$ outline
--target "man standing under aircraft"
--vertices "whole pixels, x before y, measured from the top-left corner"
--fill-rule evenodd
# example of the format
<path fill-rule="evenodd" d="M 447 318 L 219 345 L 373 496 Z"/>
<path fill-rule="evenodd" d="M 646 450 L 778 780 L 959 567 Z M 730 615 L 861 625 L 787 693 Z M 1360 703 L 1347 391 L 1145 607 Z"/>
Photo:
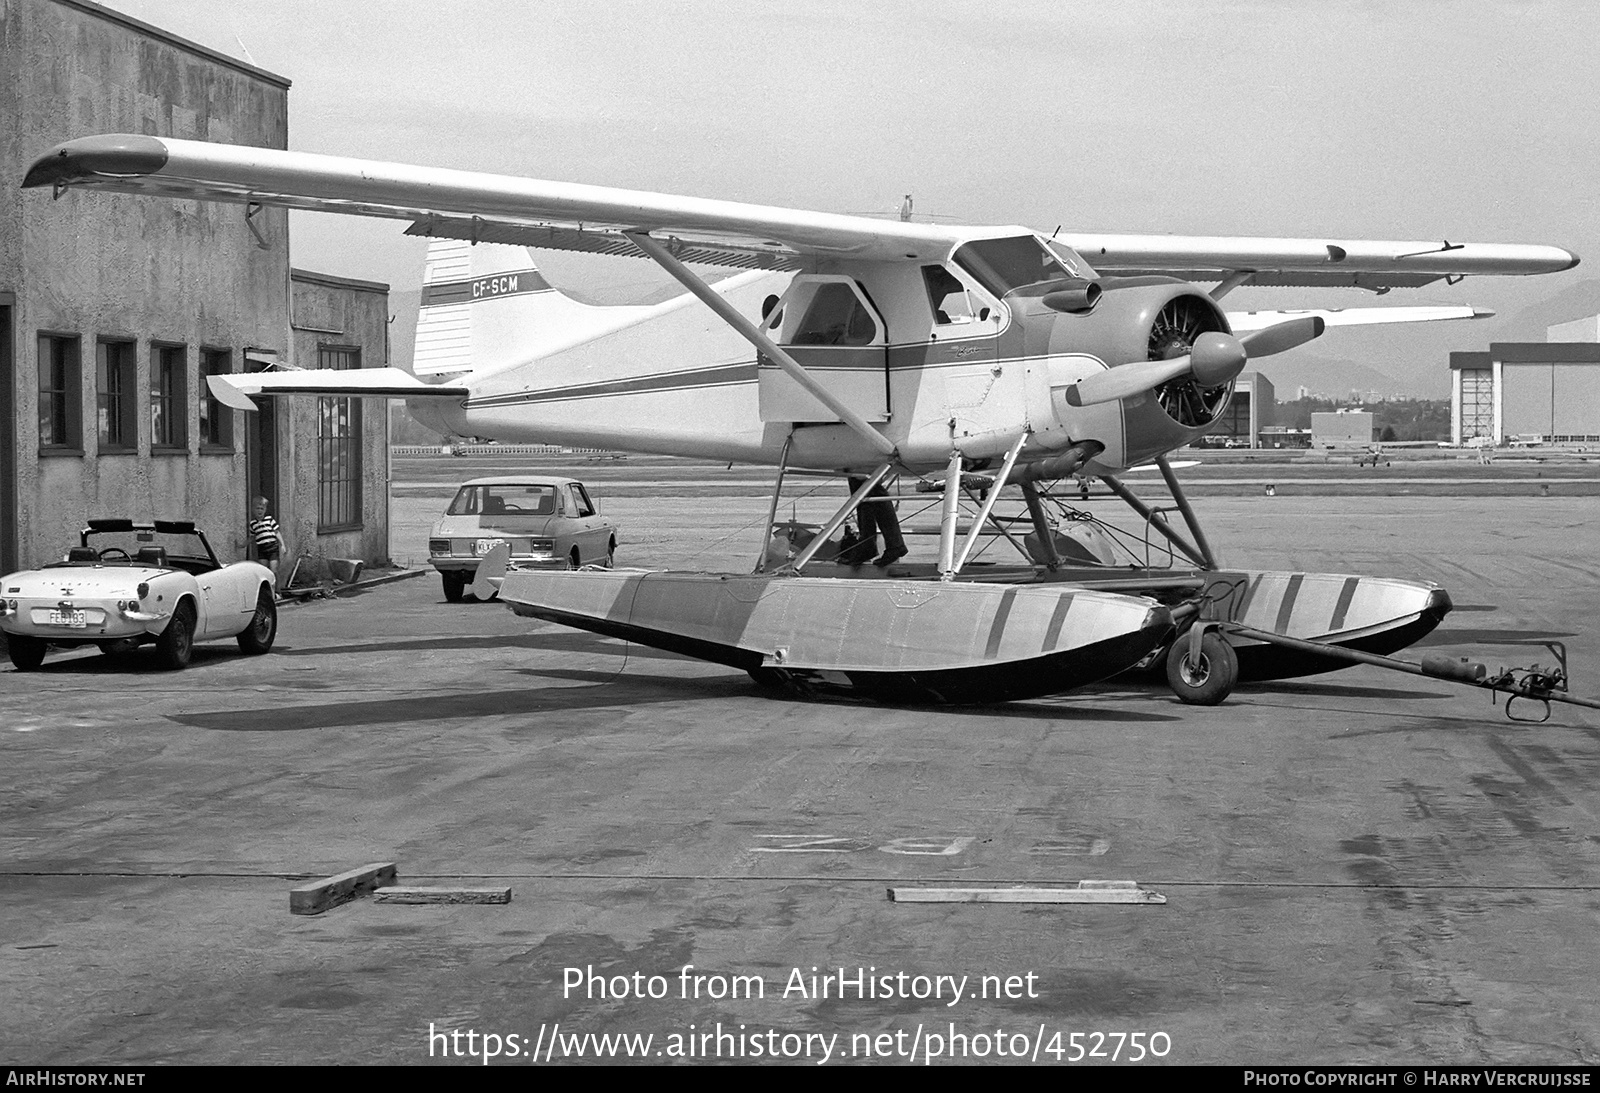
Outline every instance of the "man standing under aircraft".
<path fill-rule="evenodd" d="M 884 539 L 884 553 L 872 562 L 879 567 L 885 567 L 905 556 L 907 551 L 896 510 L 886 491 L 881 482 L 873 487 L 856 511 L 860 532 L 857 545 L 840 557 L 840 563 L 857 567 L 870 559 L 877 549 L 877 536 L 881 526 Z M 847 483 L 852 494 L 866 482 L 864 478 L 850 477 Z"/>

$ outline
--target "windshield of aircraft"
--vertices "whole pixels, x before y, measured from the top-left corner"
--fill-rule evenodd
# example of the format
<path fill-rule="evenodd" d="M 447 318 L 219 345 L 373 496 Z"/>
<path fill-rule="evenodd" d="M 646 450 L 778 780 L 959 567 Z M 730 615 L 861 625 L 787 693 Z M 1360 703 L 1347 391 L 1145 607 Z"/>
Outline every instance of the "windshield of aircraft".
<path fill-rule="evenodd" d="M 954 252 L 953 259 L 998 298 L 1018 288 L 1042 282 L 1067 279 L 1076 276 L 1038 237 L 1028 235 L 974 241 L 963 245 Z"/>
<path fill-rule="evenodd" d="M 104 531 L 90 531 L 84 538 L 83 546 L 72 548 L 65 560 L 67 564 L 128 564 L 166 567 L 180 560 L 204 566 L 213 565 L 213 557 L 198 533 L 157 531 L 145 527 Z M 94 552 L 92 559 L 87 552 Z"/>
<path fill-rule="evenodd" d="M 556 512 L 556 488 L 549 484 L 498 483 L 487 485 L 463 486 L 447 509 L 447 516 L 483 515 L 550 516 Z"/>

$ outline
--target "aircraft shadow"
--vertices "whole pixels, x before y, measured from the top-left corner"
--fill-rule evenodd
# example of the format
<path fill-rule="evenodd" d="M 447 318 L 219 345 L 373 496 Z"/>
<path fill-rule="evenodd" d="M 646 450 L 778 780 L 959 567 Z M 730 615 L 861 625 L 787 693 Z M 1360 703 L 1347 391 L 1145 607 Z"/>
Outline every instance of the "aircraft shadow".
<path fill-rule="evenodd" d="M 1413 647 L 1422 646 L 1484 644 L 1534 644 L 1576 636 L 1575 632 L 1533 629 L 1485 628 L 1451 628 L 1435 630 L 1414 643 Z"/>
<path fill-rule="evenodd" d="M 1457 692 L 1424 691 L 1331 683 L 1300 683 L 1286 681 L 1264 681 L 1240 684 L 1237 693 L 1250 693 L 1296 695 L 1312 697 L 1345 698 L 1368 698 L 1388 700 L 1430 700 L 1450 697 Z"/>
<path fill-rule="evenodd" d="M 626 676 L 627 689 L 610 685 L 613 673 L 596 673 L 607 678 L 607 683 L 586 687 L 524 688 L 469 694 L 412 695 L 402 698 L 243 710 L 223 710 L 170 717 L 173 722 L 200 729 L 240 732 L 279 732 L 554 713 L 587 709 L 637 706 L 693 699 L 750 697 L 756 690 L 744 675 L 713 678 L 685 678 L 666 676 Z"/>
<path fill-rule="evenodd" d="M 274 655 L 297 657 L 386 652 L 517 648 L 545 651 L 583 653 L 680 661 L 690 659 L 675 653 L 579 631 L 521 635 L 496 636 L 492 635 L 457 636 L 443 635 L 433 638 L 385 642 L 370 642 L 301 648 L 281 647 L 274 650 Z"/>

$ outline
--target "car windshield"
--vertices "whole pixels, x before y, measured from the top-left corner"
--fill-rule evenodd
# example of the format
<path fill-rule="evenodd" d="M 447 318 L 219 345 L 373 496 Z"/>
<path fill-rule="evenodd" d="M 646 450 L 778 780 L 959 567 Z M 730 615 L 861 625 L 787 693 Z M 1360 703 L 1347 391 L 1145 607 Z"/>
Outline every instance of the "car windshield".
<path fill-rule="evenodd" d="M 198 533 L 188 530 L 156 529 L 136 526 L 110 529 L 92 528 L 84 533 L 81 545 L 69 551 L 65 560 L 66 564 L 134 564 L 168 566 L 180 560 L 193 564 L 213 565 L 215 559 Z"/>
<path fill-rule="evenodd" d="M 529 484 L 498 483 L 494 484 L 462 486 L 447 510 L 447 515 L 456 516 L 478 515 L 483 516 L 509 515 L 532 516 L 548 516 L 556 513 L 556 486 L 548 484 Z"/>

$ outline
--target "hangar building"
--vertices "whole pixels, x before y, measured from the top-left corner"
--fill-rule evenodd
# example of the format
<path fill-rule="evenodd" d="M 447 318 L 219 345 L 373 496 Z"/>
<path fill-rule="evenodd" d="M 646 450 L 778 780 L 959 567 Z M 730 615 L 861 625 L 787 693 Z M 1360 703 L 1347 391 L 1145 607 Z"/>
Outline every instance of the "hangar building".
<path fill-rule="evenodd" d="M 1270 380 L 1259 372 L 1249 371 L 1240 374 L 1235 380 L 1233 397 L 1205 439 L 1208 445 L 1219 446 L 1260 447 L 1262 429 L 1274 423 L 1276 403 L 1275 390 Z"/>
<path fill-rule="evenodd" d="M 1456 352 L 1450 354 L 1452 393 L 1452 442 L 1460 446 L 1480 437 L 1496 445 L 1519 441 L 1542 443 L 1600 443 L 1600 316 L 1549 327 L 1549 342 L 1491 343 L 1487 352 Z"/>
<path fill-rule="evenodd" d="M 242 207 L 69 191 L 58 196 L 18 187 L 30 161 L 60 141 L 92 133 L 125 132 L 286 148 L 289 81 L 85 0 L 0 0 L 0 118 L 0 136 L 0 573 L 48 561 L 72 543 L 86 518 L 195 519 L 224 561 L 245 557 L 249 498 L 267 495 L 293 554 L 386 561 L 388 531 L 387 416 L 350 399 L 291 400 L 252 414 L 232 412 L 208 395 L 207 375 L 276 366 L 346 368 L 387 365 L 387 286 L 290 269 L 286 212 L 265 208 L 247 220 Z"/>

